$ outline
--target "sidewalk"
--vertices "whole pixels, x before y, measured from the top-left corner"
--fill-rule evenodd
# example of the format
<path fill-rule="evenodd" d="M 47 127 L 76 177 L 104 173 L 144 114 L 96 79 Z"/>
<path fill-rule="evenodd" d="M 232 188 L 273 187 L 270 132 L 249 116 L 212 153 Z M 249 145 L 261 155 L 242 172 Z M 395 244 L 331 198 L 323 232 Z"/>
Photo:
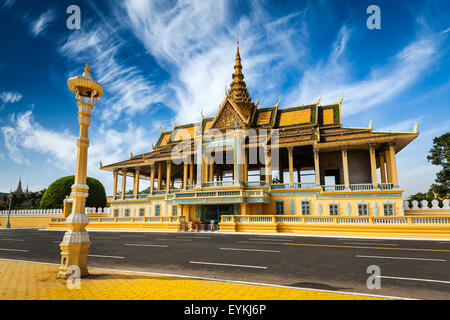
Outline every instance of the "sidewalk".
<path fill-rule="evenodd" d="M 0 259 L 0 300 L 245 300 L 344 300 L 381 299 L 376 297 L 341 293 L 335 293 L 317 290 L 311 290 L 287 288 L 272 286 L 255 285 L 209 280 L 203 280 L 171 276 L 153 275 L 136 272 L 124 272 L 113 270 L 89 268 L 91 275 L 82 279 L 80 289 L 68 289 L 65 280 L 57 279 L 58 266 L 53 264 L 26 262 Z"/>

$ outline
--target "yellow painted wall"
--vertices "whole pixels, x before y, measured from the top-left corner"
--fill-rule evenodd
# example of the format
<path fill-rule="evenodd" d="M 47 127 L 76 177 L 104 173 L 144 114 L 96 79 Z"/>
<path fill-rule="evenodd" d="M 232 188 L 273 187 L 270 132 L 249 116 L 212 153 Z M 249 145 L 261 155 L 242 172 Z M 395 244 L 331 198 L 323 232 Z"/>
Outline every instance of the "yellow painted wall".
<path fill-rule="evenodd" d="M 11 215 L 10 219 L 10 223 L 12 228 L 25 227 L 47 227 L 51 221 L 52 218 L 59 217 L 58 215 L 46 216 L 17 216 Z M 4 228 L 7 222 L 7 216 L 4 216 L 0 217 L 0 227 Z"/>

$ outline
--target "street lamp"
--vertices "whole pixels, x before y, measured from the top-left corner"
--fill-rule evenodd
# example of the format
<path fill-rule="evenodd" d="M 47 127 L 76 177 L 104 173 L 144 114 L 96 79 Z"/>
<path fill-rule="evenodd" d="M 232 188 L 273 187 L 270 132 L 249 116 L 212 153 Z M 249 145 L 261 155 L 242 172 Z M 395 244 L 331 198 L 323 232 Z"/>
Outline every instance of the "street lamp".
<path fill-rule="evenodd" d="M 60 278 L 67 278 L 73 274 L 73 267 L 79 268 L 81 278 L 88 275 L 87 262 L 88 251 L 91 243 L 87 232 L 85 228 L 90 221 L 85 213 L 85 202 L 88 195 L 89 186 L 86 184 L 87 166 L 87 153 L 89 145 L 88 133 L 88 129 L 91 122 L 91 113 L 94 107 L 94 103 L 103 95 L 104 91 L 103 87 L 96 81 L 92 78 L 89 65 L 87 64 L 83 75 L 73 77 L 68 80 L 68 87 L 76 96 L 78 109 L 79 137 L 77 140 L 77 155 L 74 184 L 72 185 L 70 198 L 73 199 L 72 204 L 71 212 L 65 221 L 69 228 L 65 234 L 63 240 L 60 244 L 61 254 L 61 263 L 57 277 Z"/>
<path fill-rule="evenodd" d="M 7 221 L 6 228 L 11 228 L 10 221 L 11 206 L 12 198 L 13 200 L 13 195 L 11 192 L 8 196 L 9 202 L 9 206 L 8 217 Z"/>

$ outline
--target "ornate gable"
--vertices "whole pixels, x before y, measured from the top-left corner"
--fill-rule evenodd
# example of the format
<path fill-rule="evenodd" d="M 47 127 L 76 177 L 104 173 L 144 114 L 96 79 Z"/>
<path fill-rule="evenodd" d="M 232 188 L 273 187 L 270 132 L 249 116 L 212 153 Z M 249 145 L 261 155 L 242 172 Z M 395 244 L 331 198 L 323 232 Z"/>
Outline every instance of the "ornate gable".
<path fill-rule="evenodd" d="M 220 129 L 227 128 L 235 128 L 236 121 L 240 127 L 245 126 L 246 122 L 243 116 L 234 106 L 232 101 L 230 101 L 226 98 L 223 103 L 212 123 L 211 128 L 216 128 Z"/>

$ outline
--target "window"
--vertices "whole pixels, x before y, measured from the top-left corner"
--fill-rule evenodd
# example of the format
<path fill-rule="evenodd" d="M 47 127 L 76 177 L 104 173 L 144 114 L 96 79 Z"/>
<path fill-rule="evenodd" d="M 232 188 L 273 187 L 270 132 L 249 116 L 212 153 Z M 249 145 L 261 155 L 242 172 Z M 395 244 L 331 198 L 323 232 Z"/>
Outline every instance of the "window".
<path fill-rule="evenodd" d="M 282 201 L 276 201 L 276 215 L 283 215 L 284 213 L 284 202 Z"/>
<path fill-rule="evenodd" d="M 130 216 L 130 209 L 126 208 L 125 211 L 124 217 L 125 216 L 126 217 Z"/>
<path fill-rule="evenodd" d="M 361 216 L 367 216 L 368 214 L 368 204 L 358 204 L 358 215 Z"/>
<path fill-rule="evenodd" d="M 385 217 L 386 216 L 393 216 L 394 214 L 394 209 L 393 204 L 383 204 L 383 209 Z"/>
<path fill-rule="evenodd" d="M 310 215 L 310 201 L 301 201 L 301 209 L 302 215 Z"/>
<path fill-rule="evenodd" d="M 139 208 L 139 216 L 141 217 L 145 216 L 145 209 L 143 208 Z"/>
<path fill-rule="evenodd" d="M 335 216 L 339 215 L 339 209 L 337 204 L 330 204 L 329 207 L 329 215 L 331 216 Z"/>
<path fill-rule="evenodd" d="M 155 216 L 160 216 L 160 205 L 155 205 Z"/>
<path fill-rule="evenodd" d="M 114 217 L 119 217 L 119 209 L 114 209 L 113 214 Z"/>
<path fill-rule="evenodd" d="M 176 205 L 172 205 L 172 216 L 177 216 L 177 206 Z"/>

